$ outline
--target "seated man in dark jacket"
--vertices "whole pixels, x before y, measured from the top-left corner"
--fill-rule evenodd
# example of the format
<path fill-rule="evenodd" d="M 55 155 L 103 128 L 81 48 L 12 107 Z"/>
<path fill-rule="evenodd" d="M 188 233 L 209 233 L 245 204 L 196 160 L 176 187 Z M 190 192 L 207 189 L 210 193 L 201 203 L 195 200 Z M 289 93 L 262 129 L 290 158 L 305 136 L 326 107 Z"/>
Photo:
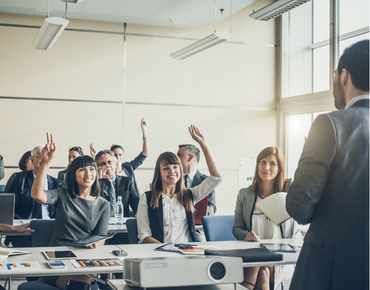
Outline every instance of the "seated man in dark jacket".
<path fill-rule="evenodd" d="M 121 196 L 124 209 L 124 216 L 129 218 L 130 214 L 129 205 L 136 216 L 139 200 L 139 196 L 136 191 L 133 180 L 131 178 L 117 175 L 115 168 L 117 161 L 115 157 L 113 152 L 109 150 L 101 150 L 96 156 L 95 160 L 98 166 L 99 172 L 99 180 L 101 192 L 101 196 L 109 201 L 113 198 L 117 199 L 117 196 Z M 115 209 L 116 208 L 111 208 L 111 217 L 115 217 Z M 111 203 L 111 206 L 113 207 L 115 203 Z"/>
<path fill-rule="evenodd" d="M 55 218 L 55 209 L 53 206 L 43 205 L 39 204 L 31 198 L 31 189 L 35 178 L 42 162 L 42 156 L 40 153 L 44 146 L 36 146 L 31 153 L 31 158 L 34 165 L 34 169 L 29 171 L 21 172 L 17 174 L 7 192 L 15 194 L 15 219 L 46 219 Z M 18 237 L 12 237 L 11 240 L 14 247 L 21 247 L 32 246 L 31 241 L 29 236 L 22 236 Z M 45 190 L 49 190 L 62 187 L 65 184 L 61 181 L 48 175 L 45 185 Z M 8 237 L 6 243 L 9 243 L 10 239 Z"/>

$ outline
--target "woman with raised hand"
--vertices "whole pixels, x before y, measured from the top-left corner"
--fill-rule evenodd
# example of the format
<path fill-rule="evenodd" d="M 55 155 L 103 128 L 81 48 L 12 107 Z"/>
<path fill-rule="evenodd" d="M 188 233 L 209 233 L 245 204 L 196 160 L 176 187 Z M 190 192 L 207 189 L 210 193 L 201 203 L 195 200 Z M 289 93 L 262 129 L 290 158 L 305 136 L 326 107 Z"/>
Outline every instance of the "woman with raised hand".
<path fill-rule="evenodd" d="M 32 198 L 41 204 L 55 205 L 56 210 L 55 224 L 49 246 L 67 246 L 76 241 L 94 235 L 106 235 L 108 231 L 109 217 L 109 203 L 104 199 L 99 196 L 100 192 L 97 176 L 97 166 L 94 160 L 89 156 L 82 156 L 78 157 L 71 163 L 67 180 L 68 188 L 65 187 L 52 190 L 44 191 L 46 176 L 56 151 L 56 146 L 52 135 L 47 134 L 47 143 L 41 152 L 43 161 L 37 174 L 32 187 L 31 194 Z M 48 284 L 57 286 L 61 289 L 90 289 L 91 279 L 84 275 L 71 276 L 49 277 L 44 278 Z M 104 244 L 104 241 L 87 246 L 90 248 L 95 248 L 100 244 Z"/>
<path fill-rule="evenodd" d="M 67 168 L 62 171 L 58 172 L 58 179 L 63 181 L 66 187 L 68 176 L 68 174 L 70 166 L 74 159 L 75 159 L 80 156 L 84 155 L 82 148 L 78 146 L 74 146 L 69 149 L 68 160 L 68 164 Z"/>
<path fill-rule="evenodd" d="M 300 235 L 298 224 L 292 218 L 287 220 L 278 227 L 262 212 L 254 205 L 259 201 L 277 192 L 287 192 L 291 180 L 285 178 L 285 160 L 283 155 L 279 148 L 275 147 L 267 147 L 259 153 L 257 157 L 254 177 L 250 187 L 241 189 L 237 197 L 234 219 L 233 234 L 238 240 L 242 240 L 250 242 L 260 242 L 260 239 L 273 239 L 292 238 L 297 235 Z M 251 267 L 244 268 L 244 281 L 242 284 L 249 289 L 275 289 L 280 283 L 288 280 L 292 277 L 294 270 L 294 265 Z"/>
<path fill-rule="evenodd" d="M 218 165 L 209 148 L 205 138 L 196 126 L 192 125 L 189 128 L 189 132 L 192 137 L 201 147 L 205 157 L 210 174 L 211 175 L 199 185 L 187 190 L 184 183 L 183 170 L 181 162 L 176 154 L 169 152 L 162 153 L 157 160 L 152 185 L 152 190 L 144 193 L 140 200 L 137 217 L 138 237 L 140 243 L 167 243 L 171 242 L 180 243 L 195 241 L 194 208 L 194 204 L 205 197 L 221 183 L 221 174 Z"/>

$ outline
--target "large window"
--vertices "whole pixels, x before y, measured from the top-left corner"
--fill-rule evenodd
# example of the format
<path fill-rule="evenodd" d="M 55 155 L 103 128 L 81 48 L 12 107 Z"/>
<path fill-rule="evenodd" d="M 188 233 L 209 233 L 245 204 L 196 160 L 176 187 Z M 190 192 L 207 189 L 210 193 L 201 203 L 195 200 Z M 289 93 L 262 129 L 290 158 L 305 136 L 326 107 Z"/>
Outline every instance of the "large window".
<path fill-rule="evenodd" d="M 312 0 L 284 14 L 281 19 L 281 41 L 282 45 L 281 52 L 282 65 L 281 70 L 281 90 L 278 109 L 279 121 L 279 146 L 284 150 L 287 168 L 287 176 L 293 178 L 305 141 L 312 123 L 319 113 L 335 110 L 332 92 L 332 81 L 338 60 L 345 48 L 363 39 L 369 39 L 369 0 Z"/>
<path fill-rule="evenodd" d="M 364 39 L 369 38 L 369 0 L 313 0 L 298 7 L 283 15 L 283 89 L 282 98 L 311 94 L 325 91 L 329 91 L 331 87 L 330 79 L 331 71 L 334 69 L 330 67 L 330 32 L 333 25 L 330 19 L 335 19 L 334 15 L 338 15 L 337 20 L 337 31 L 332 36 L 338 43 L 338 49 L 336 52 L 336 60 L 340 56 L 345 48 L 358 41 Z M 331 7 L 338 7 L 336 11 L 331 11 Z"/>

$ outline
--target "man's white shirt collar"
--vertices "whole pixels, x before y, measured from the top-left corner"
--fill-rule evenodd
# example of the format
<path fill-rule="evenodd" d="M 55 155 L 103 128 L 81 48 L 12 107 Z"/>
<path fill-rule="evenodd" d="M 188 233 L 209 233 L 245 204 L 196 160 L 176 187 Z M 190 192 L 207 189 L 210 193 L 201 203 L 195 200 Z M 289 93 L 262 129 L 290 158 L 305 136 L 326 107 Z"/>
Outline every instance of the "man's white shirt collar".
<path fill-rule="evenodd" d="M 368 99 L 369 101 L 370 96 L 369 98 L 369 94 L 365 94 L 367 95 L 361 95 L 353 98 L 346 104 L 345 109 L 349 108 L 350 107 L 356 102 L 363 99 Z"/>

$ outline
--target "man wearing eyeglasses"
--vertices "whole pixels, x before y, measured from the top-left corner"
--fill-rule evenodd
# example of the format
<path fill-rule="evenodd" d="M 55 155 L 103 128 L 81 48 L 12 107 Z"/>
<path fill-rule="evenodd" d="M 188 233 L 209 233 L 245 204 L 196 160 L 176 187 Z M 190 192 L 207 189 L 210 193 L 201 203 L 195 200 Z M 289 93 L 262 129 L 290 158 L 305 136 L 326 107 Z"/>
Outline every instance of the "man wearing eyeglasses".
<path fill-rule="evenodd" d="M 114 154 L 111 150 L 102 150 L 96 155 L 95 160 L 98 166 L 99 182 L 100 187 L 101 191 L 101 196 L 109 201 L 111 205 L 111 217 L 114 217 L 115 213 L 115 207 L 114 209 L 115 202 L 111 202 L 111 198 L 116 199 L 118 195 L 122 197 L 122 202 L 124 209 L 124 216 L 129 218 L 130 214 L 129 206 L 131 207 L 136 217 L 139 200 L 139 196 L 137 193 L 132 179 L 124 176 L 120 176 L 116 174 L 116 167 L 117 161 Z"/>
<path fill-rule="evenodd" d="M 34 166 L 33 170 L 21 172 L 16 175 L 8 191 L 15 194 L 15 219 L 46 219 L 55 218 L 55 210 L 54 206 L 44 205 L 39 204 L 31 198 L 31 189 L 35 178 L 43 161 L 41 151 L 44 147 L 44 145 L 38 145 L 31 152 L 31 159 Z M 57 188 L 61 188 L 64 184 L 64 182 L 48 175 L 45 184 L 45 190 L 49 190 Z M 32 246 L 31 241 L 29 236 L 22 237 L 13 237 L 11 239 L 13 246 L 17 247 Z M 6 244 L 10 241 L 7 237 Z"/>

